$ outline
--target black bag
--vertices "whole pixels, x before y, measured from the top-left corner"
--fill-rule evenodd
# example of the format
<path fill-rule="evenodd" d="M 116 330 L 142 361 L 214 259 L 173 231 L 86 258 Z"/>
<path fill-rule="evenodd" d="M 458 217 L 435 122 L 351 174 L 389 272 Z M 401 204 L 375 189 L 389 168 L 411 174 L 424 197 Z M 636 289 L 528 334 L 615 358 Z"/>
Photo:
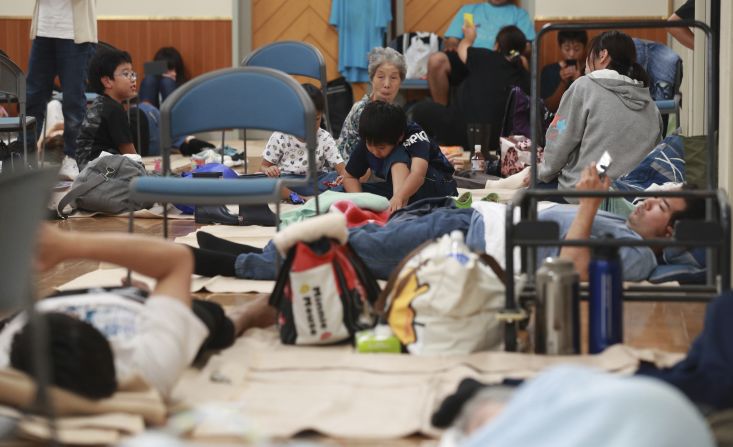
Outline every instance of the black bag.
<path fill-rule="evenodd" d="M 344 122 L 353 105 L 353 91 L 351 86 L 344 77 L 340 77 L 327 83 L 327 95 L 329 119 L 332 127 L 332 135 L 335 139 L 339 137 Z"/>

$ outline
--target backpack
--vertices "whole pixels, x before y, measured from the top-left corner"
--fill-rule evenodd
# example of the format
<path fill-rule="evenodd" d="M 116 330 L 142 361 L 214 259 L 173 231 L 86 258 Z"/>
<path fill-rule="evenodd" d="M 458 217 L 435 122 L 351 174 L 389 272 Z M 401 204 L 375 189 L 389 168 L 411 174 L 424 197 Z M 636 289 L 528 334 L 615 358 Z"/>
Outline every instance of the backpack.
<path fill-rule="evenodd" d="M 333 138 L 338 138 L 340 134 L 343 124 L 353 105 L 353 91 L 351 86 L 343 76 L 327 82 L 326 93 L 328 104 L 328 109 L 329 119 L 332 129 Z"/>
<path fill-rule="evenodd" d="M 505 304 L 504 272 L 496 261 L 490 255 L 473 253 L 463 242 L 463 235 L 459 230 L 434 240 L 424 243 L 406 257 L 390 276 L 376 306 L 380 310 L 384 309 L 384 316 L 395 335 L 411 354 L 465 354 L 481 350 L 499 350 L 503 345 L 503 326 L 497 317 Z"/>
<path fill-rule="evenodd" d="M 133 178 L 146 175 L 144 166 L 123 155 L 107 155 L 96 159 L 88 163 L 73 183 L 71 189 L 59 202 L 57 206 L 57 214 L 64 219 L 68 216 L 63 213 L 64 208 L 69 204 L 73 209 L 110 214 L 116 214 L 150 208 L 152 204 L 139 203 L 129 199 L 129 184 Z"/>
<path fill-rule="evenodd" d="M 377 320 L 372 308 L 379 294 L 379 287 L 374 277 L 364 263 L 348 244 L 328 237 L 323 237 L 313 242 L 297 241 L 288 251 L 286 259 L 280 269 L 269 303 L 278 310 L 278 323 L 282 344 L 311 345 L 330 344 L 351 340 L 356 332 L 373 327 Z M 296 224 L 287 229 L 295 228 Z"/>
<path fill-rule="evenodd" d="M 530 121 L 530 107 L 531 99 L 519 86 L 513 86 L 507 98 L 502 126 L 501 136 L 506 137 L 512 135 L 521 135 L 532 139 Z M 545 135 L 552 120 L 552 115 L 540 99 L 539 134 L 538 146 L 545 146 Z"/>

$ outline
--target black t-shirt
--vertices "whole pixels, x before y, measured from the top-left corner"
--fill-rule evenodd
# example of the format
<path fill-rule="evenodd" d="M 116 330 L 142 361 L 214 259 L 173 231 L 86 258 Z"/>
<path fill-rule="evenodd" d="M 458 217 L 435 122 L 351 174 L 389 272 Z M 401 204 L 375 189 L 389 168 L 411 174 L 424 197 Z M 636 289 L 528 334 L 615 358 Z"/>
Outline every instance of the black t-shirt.
<path fill-rule="evenodd" d="M 499 53 L 488 49 L 472 47 L 468 49 L 466 64 L 469 73 L 459 87 L 455 101 L 457 110 L 462 116 L 466 123 L 482 123 L 500 127 L 502 121 L 509 92 L 513 86 L 518 86 L 528 94 L 530 89 L 529 82 L 529 74 L 520 64 L 511 62 Z"/>
<path fill-rule="evenodd" d="M 119 145 L 133 142 L 127 114 L 122 105 L 113 99 L 105 95 L 100 95 L 93 102 L 87 111 L 77 139 L 76 158 L 80 170 L 84 168 L 87 163 L 97 158 L 102 151 L 114 154 L 119 154 Z"/>
<path fill-rule="evenodd" d="M 429 169 L 433 168 L 442 173 L 453 174 L 453 167 L 441 151 L 437 143 L 431 140 L 420 126 L 414 123 L 409 123 L 406 129 L 404 138 L 394 149 L 387 159 L 380 159 L 369 153 L 364 142 L 360 140 L 350 158 L 346 168 L 347 172 L 354 177 L 361 177 L 366 173 L 367 169 L 371 169 L 375 176 L 383 179 L 388 178 L 388 173 L 384 171 L 388 160 L 408 161 L 400 158 L 400 154 L 406 153 L 411 158 L 416 157 L 424 159 L 428 162 Z"/>
<path fill-rule="evenodd" d="M 695 16 L 695 0 L 689 0 L 674 12 L 679 17 L 684 20 L 694 20 Z"/>
<path fill-rule="evenodd" d="M 540 90 L 541 97 L 544 99 L 551 97 L 561 83 L 560 72 L 561 68 L 559 63 L 549 64 L 542 68 L 540 83 L 541 83 Z"/>

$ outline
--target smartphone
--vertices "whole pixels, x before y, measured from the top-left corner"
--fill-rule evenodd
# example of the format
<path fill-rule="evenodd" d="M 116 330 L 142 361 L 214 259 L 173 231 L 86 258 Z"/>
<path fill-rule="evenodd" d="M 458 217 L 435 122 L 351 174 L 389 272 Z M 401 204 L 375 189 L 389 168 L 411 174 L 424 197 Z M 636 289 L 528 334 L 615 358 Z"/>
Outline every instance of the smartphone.
<path fill-rule="evenodd" d="M 145 76 L 151 76 L 160 75 L 164 74 L 167 70 L 167 61 L 150 61 L 144 63 L 144 68 L 143 72 Z"/>
<path fill-rule="evenodd" d="M 566 67 L 567 66 L 577 66 L 577 60 L 573 59 L 567 59 L 569 60 L 565 60 Z"/>
<path fill-rule="evenodd" d="M 600 178 L 604 178 L 608 169 L 612 162 L 612 159 L 608 151 L 604 151 L 600 159 L 596 164 L 596 168 Z"/>
<path fill-rule="evenodd" d="M 468 24 L 470 26 L 474 26 L 474 22 L 473 19 L 474 17 L 472 13 L 464 13 L 463 15 L 464 23 Z"/>

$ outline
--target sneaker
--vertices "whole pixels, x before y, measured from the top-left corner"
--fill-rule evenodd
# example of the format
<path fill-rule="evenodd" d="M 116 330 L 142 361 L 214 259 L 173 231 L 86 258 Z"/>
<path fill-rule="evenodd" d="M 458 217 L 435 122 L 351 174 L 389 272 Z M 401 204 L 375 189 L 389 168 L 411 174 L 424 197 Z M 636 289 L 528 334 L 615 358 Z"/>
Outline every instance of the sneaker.
<path fill-rule="evenodd" d="M 79 174 L 79 170 L 76 161 L 72 158 L 68 156 L 65 156 L 61 163 L 61 167 L 59 171 L 59 178 L 67 180 L 75 180 Z"/>

